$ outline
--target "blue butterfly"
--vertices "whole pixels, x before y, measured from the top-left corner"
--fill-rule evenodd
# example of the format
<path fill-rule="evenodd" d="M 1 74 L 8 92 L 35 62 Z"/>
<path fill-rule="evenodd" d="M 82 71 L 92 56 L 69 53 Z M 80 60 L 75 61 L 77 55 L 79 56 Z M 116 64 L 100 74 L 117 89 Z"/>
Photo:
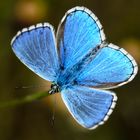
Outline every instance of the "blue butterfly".
<path fill-rule="evenodd" d="M 103 89 L 111 89 L 125 84 L 131 81 L 135 76 L 138 70 L 137 64 L 131 55 L 123 49 L 115 45 L 107 43 L 102 27 L 98 19 L 91 11 L 84 7 L 76 7 L 69 10 L 62 19 L 58 27 L 55 39 L 54 29 L 49 23 L 37 24 L 36 26 L 32 26 L 28 28 L 24 28 L 23 30 L 18 32 L 16 36 L 13 39 L 11 43 L 13 51 L 20 60 L 23 63 L 30 69 L 38 75 L 44 79 L 52 82 L 51 89 L 48 93 L 53 94 L 59 91 L 61 92 L 61 96 L 66 106 L 71 114 L 78 123 L 84 127 L 90 129 L 94 129 L 98 126 L 101 125 L 108 119 L 114 108 L 117 100 L 117 96 L 113 92 Z"/>

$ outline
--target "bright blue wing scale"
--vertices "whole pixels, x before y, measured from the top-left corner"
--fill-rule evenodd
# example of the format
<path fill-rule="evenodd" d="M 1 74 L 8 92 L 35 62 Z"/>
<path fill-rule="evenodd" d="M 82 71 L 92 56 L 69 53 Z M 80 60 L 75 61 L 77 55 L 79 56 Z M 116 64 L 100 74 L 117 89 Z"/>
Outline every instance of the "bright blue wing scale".
<path fill-rule="evenodd" d="M 116 103 L 117 97 L 112 92 L 99 90 L 86 87 L 78 86 L 73 86 L 65 90 L 62 90 L 62 91 L 61 95 L 64 102 L 70 112 L 77 122 L 84 127 L 89 129 L 93 129 L 102 124 L 107 120 L 109 116 L 112 112 L 112 110 L 115 106 L 115 101 Z"/>
<path fill-rule="evenodd" d="M 59 26 L 57 35 L 58 45 L 58 52 L 60 57 L 61 63 L 61 64 L 65 69 L 72 66 L 78 62 L 79 62 L 80 59 L 85 56 L 88 51 L 94 48 L 102 43 L 105 39 L 104 33 L 103 32 L 102 27 L 99 21 L 95 15 L 90 11 L 87 9 L 83 7 L 77 7 L 73 9 L 72 9 L 67 12 Z"/>
<path fill-rule="evenodd" d="M 51 26 L 46 26 L 42 24 L 41 26 L 37 27 L 34 26 L 33 28 L 26 29 L 28 31 L 23 32 L 22 32 L 17 36 L 16 37 L 12 44 L 12 48 L 17 57 L 30 69 L 40 76 L 46 80 L 53 81 L 56 79 L 59 68 L 58 58 L 56 50 L 55 45 L 54 33 Z"/>
<path fill-rule="evenodd" d="M 109 45 L 101 49 L 99 53 L 96 56 L 91 62 L 91 63 L 86 66 L 81 73 L 77 78 L 77 80 L 78 84 L 86 86 L 90 86 L 102 88 L 113 88 L 115 87 L 126 83 L 130 81 L 128 80 L 132 80 L 137 72 L 137 66 L 135 61 L 125 50 L 118 47 L 112 44 L 109 44 Z"/>

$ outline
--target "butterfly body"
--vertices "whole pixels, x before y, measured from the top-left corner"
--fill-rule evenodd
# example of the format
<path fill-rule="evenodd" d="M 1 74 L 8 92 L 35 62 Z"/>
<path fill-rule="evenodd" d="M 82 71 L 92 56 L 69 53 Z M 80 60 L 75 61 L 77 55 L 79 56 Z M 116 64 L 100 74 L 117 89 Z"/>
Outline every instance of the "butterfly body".
<path fill-rule="evenodd" d="M 89 63 L 90 65 L 90 63 L 93 59 L 98 53 L 103 46 L 104 45 L 106 44 L 101 44 L 101 45 L 96 47 L 92 49 L 86 54 L 84 54 L 86 55 L 82 57 L 81 60 L 80 60 L 75 64 L 71 66 L 70 66 L 66 69 L 61 69 L 60 73 L 57 75 L 59 75 L 57 80 L 57 84 L 61 87 L 63 88 L 64 86 L 65 88 L 69 85 L 73 85 L 77 84 L 77 78 L 78 78 L 80 74 Z"/>
<path fill-rule="evenodd" d="M 138 70 L 137 64 L 132 56 L 123 49 L 117 46 L 107 42 L 104 34 L 102 26 L 97 18 L 91 11 L 84 7 L 76 7 L 69 10 L 62 19 L 58 27 L 56 38 L 56 40 L 53 28 L 49 23 L 38 24 L 24 29 L 16 35 L 13 39 L 11 43 L 13 51 L 20 60 L 23 63 L 30 69 L 38 75 L 44 79 L 52 82 L 51 88 L 48 94 L 54 94 L 60 91 L 62 99 L 67 107 L 71 114 L 78 123 L 84 127 L 90 129 L 94 129 L 98 126 L 101 125 L 108 119 L 114 108 L 117 100 L 117 96 L 111 91 L 104 89 L 110 89 L 118 87 L 127 83 L 133 80 Z"/>
<path fill-rule="evenodd" d="M 48 93 L 51 95 L 52 94 L 54 94 L 60 91 L 60 88 L 58 84 L 54 83 L 52 83 L 51 86 L 51 88 Z"/>

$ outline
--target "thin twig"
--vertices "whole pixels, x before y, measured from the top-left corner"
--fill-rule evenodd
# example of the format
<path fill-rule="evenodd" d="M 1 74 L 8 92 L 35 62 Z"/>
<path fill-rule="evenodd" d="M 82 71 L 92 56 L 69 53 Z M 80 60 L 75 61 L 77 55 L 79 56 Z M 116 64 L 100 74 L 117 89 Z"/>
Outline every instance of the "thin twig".
<path fill-rule="evenodd" d="M 43 99 L 41 98 L 51 95 L 47 92 L 43 92 L 41 93 L 37 93 L 30 95 L 28 95 L 22 98 L 9 101 L 4 102 L 0 102 L 0 108 L 11 107 L 23 104 L 32 102 L 33 101 L 41 99 Z"/>

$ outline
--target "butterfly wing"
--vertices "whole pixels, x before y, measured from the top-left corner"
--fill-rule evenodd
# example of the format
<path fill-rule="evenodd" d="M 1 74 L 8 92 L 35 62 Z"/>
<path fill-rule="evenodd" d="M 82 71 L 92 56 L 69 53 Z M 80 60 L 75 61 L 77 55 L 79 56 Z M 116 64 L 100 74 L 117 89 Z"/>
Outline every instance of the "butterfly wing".
<path fill-rule="evenodd" d="M 113 109 L 115 106 L 117 99 L 116 95 L 113 93 L 108 91 L 104 91 L 96 89 L 80 86 L 73 86 L 69 88 L 64 90 L 63 89 L 61 95 L 64 102 L 71 114 L 79 124 L 86 128 L 90 129 L 94 129 L 99 125 L 103 124 L 108 118 L 111 113 L 112 113 Z"/>
<path fill-rule="evenodd" d="M 104 35 L 102 27 L 98 19 L 91 11 L 84 7 L 76 7 L 71 9 L 65 14 L 58 28 L 57 35 L 57 41 L 58 51 L 61 63 L 61 66 L 65 69 L 77 63 L 81 58 L 85 56 L 88 51 L 96 47 L 102 43 L 105 39 L 105 35 Z"/>
<path fill-rule="evenodd" d="M 92 61 L 85 67 L 81 73 L 77 78 L 77 83 L 81 85 L 87 86 L 91 86 L 101 88 L 105 88 L 107 89 L 117 87 L 127 83 L 128 82 L 130 82 L 135 76 L 138 70 L 137 64 L 136 63 L 133 57 L 129 54 L 124 49 L 120 48 L 119 47 L 112 44 L 109 44 L 109 45 L 101 49 L 100 51 Z"/>
<path fill-rule="evenodd" d="M 53 81 L 55 81 L 56 75 L 59 69 L 58 58 L 55 46 L 55 42 L 54 33 L 52 26 L 47 23 L 43 23 L 45 24 L 37 24 L 36 26 L 32 26 L 28 28 L 23 29 L 22 31 L 17 33 L 17 34 L 13 39 L 11 43 L 13 51 L 20 60 L 22 62 L 30 69 L 40 76 L 46 80 Z"/>

